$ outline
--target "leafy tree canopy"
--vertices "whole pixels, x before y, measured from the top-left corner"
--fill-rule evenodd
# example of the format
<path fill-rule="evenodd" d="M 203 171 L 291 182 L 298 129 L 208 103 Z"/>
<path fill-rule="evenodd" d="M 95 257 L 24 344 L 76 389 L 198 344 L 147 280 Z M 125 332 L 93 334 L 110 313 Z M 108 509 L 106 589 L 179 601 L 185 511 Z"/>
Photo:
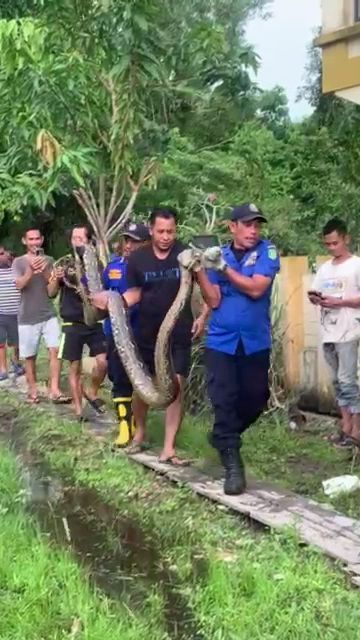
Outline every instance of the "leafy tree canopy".
<path fill-rule="evenodd" d="M 117 231 L 131 212 L 141 186 L 155 181 L 157 167 L 166 152 L 171 129 L 177 125 L 183 130 L 204 120 L 206 112 L 213 120 L 220 107 L 228 114 L 231 101 L 239 100 L 252 89 L 248 71 L 257 67 L 256 54 L 242 40 L 244 21 L 251 12 L 267 4 L 259 0 L 186 1 L 180 4 L 171 0 L 159 3 L 155 0 L 77 0 L 59 0 L 55 3 L 32 0 L 0 5 L 0 53 L 2 61 L 0 80 L 2 99 L 0 115 L 1 131 L 0 164 L 1 209 L 17 215 L 31 204 L 42 208 L 54 202 L 54 193 L 74 193 L 105 247 L 108 239 Z"/>

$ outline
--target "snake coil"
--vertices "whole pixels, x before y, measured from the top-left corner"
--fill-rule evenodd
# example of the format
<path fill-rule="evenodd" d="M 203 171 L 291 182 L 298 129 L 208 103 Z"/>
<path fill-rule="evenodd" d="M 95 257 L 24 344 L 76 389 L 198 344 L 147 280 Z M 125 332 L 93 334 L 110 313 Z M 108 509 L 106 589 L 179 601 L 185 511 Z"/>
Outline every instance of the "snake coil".
<path fill-rule="evenodd" d="M 202 252 L 194 248 L 186 249 L 177 256 L 180 268 L 180 285 L 176 298 L 165 316 L 159 331 L 155 347 L 155 376 L 151 377 L 138 351 L 128 320 L 127 308 L 121 295 L 115 291 L 108 291 L 108 307 L 113 333 L 114 341 L 120 358 L 135 392 L 148 406 L 158 408 L 165 408 L 174 400 L 178 392 L 178 382 L 172 363 L 170 347 L 171 334 L 178 319 L 185 305 L 191 294 L 193 285 L 193 273 L 197 268 L 211 265 L 211 268 L 216 268 L 217 262 L 221 256 L 221 250 L 217 247 Z M 93 246 L 87 244 L 82 257 L 83 264 L 87 279 L 87 285 L 90 294 L 95 294 L 103 290 L 96 251 Z M 208 264 L 204 258 L 206 253 L 209 259 Z"/>

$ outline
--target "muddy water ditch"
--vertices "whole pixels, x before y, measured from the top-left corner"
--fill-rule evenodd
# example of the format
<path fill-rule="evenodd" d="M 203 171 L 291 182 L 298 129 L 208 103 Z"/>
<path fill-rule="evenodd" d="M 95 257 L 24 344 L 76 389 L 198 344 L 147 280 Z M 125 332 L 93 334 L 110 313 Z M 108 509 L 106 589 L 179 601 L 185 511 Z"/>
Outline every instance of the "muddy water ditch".
<path fill-rule="evenodd" d="M 134 613 L 144 606 L 146 595 L 155 588 L 162 596 L 164 623 L 169 638 L 183 640 L 203 640 L 204 636 L 197 628 L 192 611 L 187 603 L 175 574 L 167 565 L 161 554 L 158 543 L 142 528 L 140 523 L 118 513 L 114 507 L 106 503 L 95 490 L 73 486 L 54 474 L 41 458 L 29 451 L 25 444 L 22 430 L 16 418 L 16 411 L 0 411 L 0 436 L 2 441 L 12 448 L 17 458 L 23 482 L 26 507 L 29 513 L 37 519 L 42 531 L 52 543 L 71 551 L 79 563 L 85 568 L 90 580 L 110 598 L 124 602 Z M 203 573 L 206 567 L 199 565 L 195 571 L 200 579 L 199 571 Z"/>

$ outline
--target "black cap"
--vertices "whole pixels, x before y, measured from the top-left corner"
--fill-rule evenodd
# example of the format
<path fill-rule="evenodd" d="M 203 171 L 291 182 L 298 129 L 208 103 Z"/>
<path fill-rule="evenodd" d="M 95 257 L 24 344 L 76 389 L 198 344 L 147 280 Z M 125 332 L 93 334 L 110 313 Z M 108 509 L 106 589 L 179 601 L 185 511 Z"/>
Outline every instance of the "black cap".
<path fill-rule="evenodd" d="M 122 236 L 131 238 L 136 241 L 142 242 L 150 239 L 150 234 L 148 226 L 142 223 L 129 223 L 126 227 L 121 234 Z"/>
<path fill-rule="evenodd" d="M 231 212 L 230 216 L 230 220 L 233 221 L 249 222 L 254 220 L 258 220 L 263 222 L 267 222 L 267 220 L 259 208 L 255 204 L 247 203 L 242 205 L 234 207 Z"/>

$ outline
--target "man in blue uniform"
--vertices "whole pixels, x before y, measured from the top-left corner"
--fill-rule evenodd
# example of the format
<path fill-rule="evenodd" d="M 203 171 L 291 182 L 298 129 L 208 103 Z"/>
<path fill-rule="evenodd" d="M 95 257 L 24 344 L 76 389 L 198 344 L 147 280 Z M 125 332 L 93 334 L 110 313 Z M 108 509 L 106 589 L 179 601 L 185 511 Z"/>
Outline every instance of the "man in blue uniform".
<path fill-rule="evenodd" d="M 104 323 L 104 330 L 108 345 L 107 357 L 108 361 L 108 375 L 113 386 L 112 390 L 113 400 L 119 421 L 119 431 L 114 447 L 123 447 L 127 446 L 135 431 L 132 409 L 132 387 L 118 354 L 113 339 L 110 319 L 108 317 Z M 127 268 L 128 258 L 133 251 L 137 249 L 150 239 L 148 227 L 144 224 L 130 223 L 123 233 L 123 243 L 122 256 L 114 256 L 103 273 L 103 281 L 105 289 L 118 291 L 122 295 L 127 289 Z M 138 311 L 138 306 L 131 308 L 130 317 L 133 332 L 136 333 L 136 327 Z"/>
<path fill-rule="evenodd" d="M 206 344 L 206 360 L 208 391 L 215 417 L 211 440 L 213 446 L 218 450 L 225 469 L 225 494 L 236 495 L 242 493 L 246 487 L 244 467 L 240 454 L 241 436 L 258 418 L 267 405 L 269 394 L 268 374 L 269 370 L 271 342 L 271 325 L 270 312 L 272 283 L 280 267 L 277 250 L 270 241 L 261 239 L 261 225 L 267 220 L 254 204 L 245 204 L 232 209 L 229 226 L 233 241 L 223 248 L 221 265 L 217 271 L 199 271 L 198 280 L 205 300 L 212 310 Z"/>

